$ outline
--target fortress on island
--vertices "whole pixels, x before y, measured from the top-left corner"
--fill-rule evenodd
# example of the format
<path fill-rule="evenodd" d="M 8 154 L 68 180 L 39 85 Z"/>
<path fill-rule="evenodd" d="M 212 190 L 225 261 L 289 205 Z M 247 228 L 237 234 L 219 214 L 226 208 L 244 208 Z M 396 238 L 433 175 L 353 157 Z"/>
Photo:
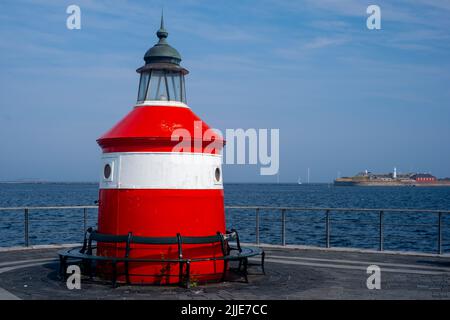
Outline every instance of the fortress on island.
<path fill-rule="evenodd" d="M 392 173 L 373 173 L 367 170 L 356 175 L 352 177 L 346 177 L 338 178 L 334 181 L 334 185 L 339 186 L 450 186 L 450 178 L 438 178 L 429 173 L 398 173 L 395 167 Z"/>

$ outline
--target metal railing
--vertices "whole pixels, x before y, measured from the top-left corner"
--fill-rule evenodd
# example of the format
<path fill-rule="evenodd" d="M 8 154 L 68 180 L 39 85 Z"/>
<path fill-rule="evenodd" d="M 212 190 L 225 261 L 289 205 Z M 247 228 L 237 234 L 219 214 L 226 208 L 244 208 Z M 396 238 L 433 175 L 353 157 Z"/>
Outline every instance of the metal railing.
<path fill-rule="evenodd" d="M 0 207 L 0 212 L 9 211 L 23 211 L 23 219 L 24 241 L 23 240 L 24 246 L 29 247 L 30 245 L 30 211 L 36 211 L 59 210 L 80 210 L 82 213 L 81 222 L 82 220 L 82 230 L 79 230 L 84 233 L 88 226 L 88 209 L 98 209 L 98 206 L 94 205 L 88 205 L 86 206 L 41 206 L 19 207 Z M 73 220 L 61 219 L 56 221 L 64 222 L 73 222 Z M 4 221 L 0 220 L 0 222 L 15 222 L 15 220 L 6 220 Z M 40 221 L 55 221 L 57 220 L 47 220 L 43 219 Z"/>
<path fill-rule="evenodd" d="M 325 232 L 323 236 L 326 249 L 331 247 L 331 234 L 332 214 L 347 213 L 370 213 L 378 215 L 377 223 L 378 225 L 378 250 L 383 252 L 385 239 L 385 213 L 395 213 L 399 214 L 414 213 L 433 215 L 437 218 L 437 231 L 436 235 L 437 253 L 442 255 L 443 251 L 443 219 L 444 215 L 450 214 L 450 210 L 409 209 L 382 208 L 378 209 L 354 208 L 324 208 L 284 207 L 262 206 L 226 206 L 226 210 L 250 210 L 254 211 L 254 224 L 255 228 L 254 232 L 255 236 L 254 242 L 259 245 L 261 241 L 261 211 L 279 212 L 279 219 L 281 226 L 280 231 L 281 245 L 285 246 L 287 242 L 286 232 L 287 216 L 287 212 L 298 212 L 296 213 L 306 212 L 323 213 L 324 228 Z M 30 216 L 32 211 L 63 210 L 80 210 L 83 233 L 87 228 L 89 222 L 93 220 L 88 218 L 88 209 L 98 209 L 97 205 L 90 205 L 86 206 L 62 206 L 10 207 L 0 207 L 0 212 L 5 211 L 23 211 L 23 229 L 24 235 L 23 242 L 25 246 L 30 246 Z M 73 220 L 66 220 L 62 219 L 57 221 L 69 222 Z M 56 220 L 47 220 L 51 222 Z"/>
<path fill-rule="evenodd" d="M 286 243 L 286 214 L 288 211 L 293 212 L 323 212 L 325 216 L 324 219 L 324 225 L 325 232 L 324 236 L 326 248 L 331 248 L 331 217 L 332 213 L 354 212 L 357 213 L 376 213 L 378 216 L 378 251 L 384 251 L 384 244 L 385 240 L 384 236 L 385 226 L 385 213 L 395 213 L 399 214 L 404 213 L 416 213 L 434 215 L 437 217 L 437 229 L 436 238 L 437 248 L 436 252 L 440 255 L 443 254 L 443 216 L 446 214 L 450 214 L 450 210 L 411 209 L 383 208 L 378 209 L 356 208 L 324 208 L 318 207 L 314 208 L 294 207 L 281 207 L 259 206 L 227 206 L 227 209 L 255 210 L 255 238 L 254 242 L 260 245 L 260 236 L 261 232 L 260 228 L 261 220 L 261 211 L 278 211 L 280 215 L 281 228 L 280 229 L 281 239 L 280 244 L 285 247 Z"/>

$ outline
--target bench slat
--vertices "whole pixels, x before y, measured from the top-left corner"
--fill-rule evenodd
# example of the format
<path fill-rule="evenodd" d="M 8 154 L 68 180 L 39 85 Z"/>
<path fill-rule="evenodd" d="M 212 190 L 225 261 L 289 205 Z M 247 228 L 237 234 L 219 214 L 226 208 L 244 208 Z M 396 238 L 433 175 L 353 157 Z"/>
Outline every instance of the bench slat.
<path fill-rule="evenodd" d="M 222 240 L 222 236 L 220 235 L 215 235 L 213 236 L 193 237 L 181 237 L 181 240 L 183 244 L 201 244 L 212 243 L 221 242 Z"/>
<path fill-rule="evenodd" d="M 89 238 L 94 241 L 101 242 L 115 243 L 119 243 L 123 242 L 124 243 L 128 241 L 128 235 L 118 235 L 104 234 L 93 231 L 90 235 Z"/>
<path fill-rule="evenodd" d="M 131 240 L 130 243 L 133 244 L 156 244 L 154 245 L 161 244 L 178 244 L 178 238 L 176 237 L 150 237 L 132 236 L 130 240 Z"/>

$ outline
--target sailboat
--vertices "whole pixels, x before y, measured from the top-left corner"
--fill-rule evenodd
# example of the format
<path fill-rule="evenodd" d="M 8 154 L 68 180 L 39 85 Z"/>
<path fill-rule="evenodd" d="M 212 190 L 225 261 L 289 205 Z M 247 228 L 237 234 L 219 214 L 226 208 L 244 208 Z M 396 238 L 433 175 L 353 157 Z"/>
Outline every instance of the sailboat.
<path fill-rule="evenodd" d="M 298 184 L 301 185 L 302 183 L 300 177 L 298 179 Z"/>

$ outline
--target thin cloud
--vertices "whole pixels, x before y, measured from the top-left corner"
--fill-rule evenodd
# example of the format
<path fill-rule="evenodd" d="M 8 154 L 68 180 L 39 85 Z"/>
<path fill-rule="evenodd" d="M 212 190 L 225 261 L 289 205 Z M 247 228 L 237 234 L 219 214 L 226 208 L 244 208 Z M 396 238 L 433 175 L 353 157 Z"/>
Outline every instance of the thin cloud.
<path fill-rule="evenodd" d="M 316 38 L 315 38 L 311 41 L 303 45 L 304 50 L 305 49 L 320 49 L 325 48 L 331 46 L 336 46 L 341 45 L 350 41 L 350 38 L 346 37 L 318 37 Z"/>

